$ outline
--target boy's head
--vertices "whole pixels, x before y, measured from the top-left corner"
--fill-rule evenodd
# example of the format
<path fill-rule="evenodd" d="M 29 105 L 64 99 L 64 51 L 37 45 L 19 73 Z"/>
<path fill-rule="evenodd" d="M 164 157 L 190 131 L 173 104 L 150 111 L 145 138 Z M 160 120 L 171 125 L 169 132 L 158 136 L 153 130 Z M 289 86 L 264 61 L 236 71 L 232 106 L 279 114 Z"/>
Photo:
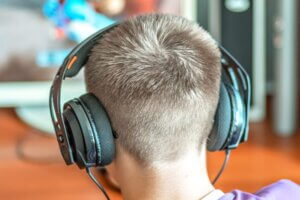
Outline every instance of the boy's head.
<path fill-rule="evenodd" d="M 217 106 L 221 73 L 220 54 L 217 45 L 207 32 L 196 24 L 180 17 L 160 14 L 150 14 L 152 15 L 139 16 L 123 22 L 102 37 L 94 46 L 85 69 L 86 82 L 88 91 L 96 95 L 105 107 L 110 118 L 113 128 L 120 137 L 115 141 L 130 155 L 137 161 L 145 165 L 150 165 L 155 162 L 176 160 L 190 151 L 200 151 L 200 147 L 205 144 L 213 123 L 214 115 Z"/>

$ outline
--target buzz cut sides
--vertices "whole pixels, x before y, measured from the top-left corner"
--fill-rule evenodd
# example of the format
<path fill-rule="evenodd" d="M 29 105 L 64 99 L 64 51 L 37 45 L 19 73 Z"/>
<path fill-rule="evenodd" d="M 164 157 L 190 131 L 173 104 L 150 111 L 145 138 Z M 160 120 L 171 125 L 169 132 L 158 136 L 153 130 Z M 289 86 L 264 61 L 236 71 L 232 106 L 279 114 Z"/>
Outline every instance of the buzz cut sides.
<path fill-rule="evenodd" d="M 85 78 L 88 91 L 96 95 L 105 107 L 110 119 L 113 128 L 119 136 L 116 142 L 137 161 L 148 166 L 157 161 L 173 161 L 178 159 L 191 149 L 199 151 L 201 146 L 205 145 L 213 124 L 214 115 L 218 103 L 221 71 L 220 52 L 216 43 L 208 33 L 196 23 L 182 17 L 166 14 L 148 14 L 131 18 L 119 24 L 97 41 L 93 48 L 85 69 Z"/>

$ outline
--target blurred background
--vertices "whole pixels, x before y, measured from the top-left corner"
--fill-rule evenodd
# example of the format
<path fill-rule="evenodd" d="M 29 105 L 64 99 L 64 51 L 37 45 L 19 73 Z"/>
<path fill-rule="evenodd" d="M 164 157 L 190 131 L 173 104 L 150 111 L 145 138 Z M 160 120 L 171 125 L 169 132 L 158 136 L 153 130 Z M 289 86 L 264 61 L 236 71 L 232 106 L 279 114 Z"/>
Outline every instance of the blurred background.
<path fill-rule="evenodd" d="M 95 185 L 90 181 L 84 171 L 78 170 L 76 166 L 67 167 L 61 158 L 49 115 L 48 101 L 50 85 L 54 75 L 64 58 L 74 46 L 96 31 L 113 23 L 138 14 L 154 12 L 169 13 L 183 16 L 200 24 L 221 44 L 236 57 L 248 72 L 251 78 L 252 88 L 249 141 L 233 151 L 228 166 L 216 186 L 226 192 L 237 189 L 253 192 L 265 185 L 284 178 L 300 183 L 300 137 L 298 112 L 299 74 L 298 50 L 299 44 L 299 5 L 297 0 L 25 0 L 0 0 L 0 178 L 0 196 L 5 199 L 95 199 L 101 196 Z M 85 92 L 82 73 L 74 79 L 65 81 L 63 88 L 63 102 Z M 224 156 L 222 152 L 208 154 L 208 167 L 210 175 L 213 178 L 221 166 Z M 122 199 L 118 190 L 110 186 L 102 174 L 98 173 L 99 178 L 108 190 L 113 199 Z"/>

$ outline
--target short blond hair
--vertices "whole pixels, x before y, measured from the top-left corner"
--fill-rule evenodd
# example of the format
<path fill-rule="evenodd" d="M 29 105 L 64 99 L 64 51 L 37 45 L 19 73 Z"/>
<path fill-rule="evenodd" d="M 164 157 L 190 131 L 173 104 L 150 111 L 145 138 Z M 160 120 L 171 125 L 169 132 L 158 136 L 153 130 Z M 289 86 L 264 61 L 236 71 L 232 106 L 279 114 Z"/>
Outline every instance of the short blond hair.
<path fill-rule="evenodd" d="M 163 14 L 149 14 L 132 18 L 123 22 L 104 35 L 94 46 L 85 69 L 85 74 L 88 91 L 94 93 L 104 105 L 109 115 L 113 128 L 119 136 L 118 141 L 123 148 L 138 161 L 145 164 L 149 164 L 155 161 L 172 161 L 177 159 L 191 148 L 199 149 L 205 142 L 211 130 L 214 114 L 217 106 L 220 82 L 221 67 L 220 60 L 220 52 L 217 45 L 210 35 L 197 24 L 182 17 Z"/>

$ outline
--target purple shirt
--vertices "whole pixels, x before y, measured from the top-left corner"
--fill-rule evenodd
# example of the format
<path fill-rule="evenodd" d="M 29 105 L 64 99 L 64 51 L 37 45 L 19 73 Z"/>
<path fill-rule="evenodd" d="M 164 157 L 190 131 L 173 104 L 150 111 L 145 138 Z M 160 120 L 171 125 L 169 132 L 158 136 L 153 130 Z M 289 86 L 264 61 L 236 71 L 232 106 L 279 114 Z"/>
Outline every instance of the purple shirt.
<path fill-rule="evenodd" d="M 300 200 L 300 186 L 297 184 L 291 181 L 287 180 L 280 180 L 280 181 L 265 187 L 253 194 L 245 192 L 243 192 L 239 190 L 233 190 L 232 192 L 228 193 L 227 193 L 218 200 Z"/>

